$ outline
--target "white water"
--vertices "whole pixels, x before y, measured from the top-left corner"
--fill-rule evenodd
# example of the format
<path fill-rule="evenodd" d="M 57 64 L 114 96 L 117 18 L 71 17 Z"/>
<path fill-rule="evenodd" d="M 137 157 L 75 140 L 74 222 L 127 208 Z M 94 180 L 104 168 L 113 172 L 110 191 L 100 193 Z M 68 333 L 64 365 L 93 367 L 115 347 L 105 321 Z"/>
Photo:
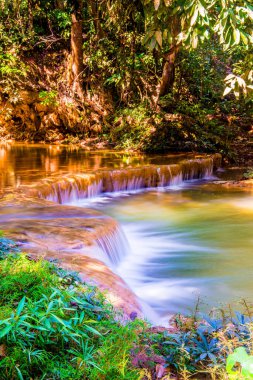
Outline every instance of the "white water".
<path fill-rule="evenodd" d="M 164 260 L 170 267 L 170 271 L 173 267 L 173 261 L 181 255 L 189 255 L 193 252 L 197 255 L 213 252 L 213 254 L 217 253 L 215 249 L 185 243 L 187 240 L 187 235 L 177 234 L 172 235 L 163 233 L 159 234 L 157 229 L 163 229 L 163 225 L 156 224 L 156 226 L 143 222 L 137 225 L 125 224 L 123 228 L 130 244 L 131 251 L 128 256 L 124 257 L 117 268 L 117 272 L 129 285 L 134 291 L 141 301 L 147 313 L 147 317 L 156 323 L 164 325 L 168 322 L 170 315 L 178 312 L 182 305 L 189 305 L 189 299 L 194 299 L 197 301 L 198 297 L 201 293 L 201 281 L 196 281 L 192 278 L 173 278 L 167 277 L 165 273 L 161 275 L 165 266 Z M 170 312 L 165 311 L 169 307 Z M 146 304 L 150 308 L 145 308 Z"/>
<path fill-rule="evenodd" d="M 129 243 L 130 249 L 123 255 L 115 270 L 129 285 L 140 299 L 144 307 L 145 316 L 156 323 L 166 324 L 171 314 L 179 312 L 188 313 L 194 310 L 199 295 L 202 301 L 201 308 L 205 311 L 220 304 L 235 303 L 242 297 L 252 301 L 253 277 L 253 258 L 252 254 L 253 244 L 253 220 L 252 197 L 245 192 L 239 193 L 216 191 L 206 183 L 204 187 L 198 182 L 190 182 L 173 188 L 159 189 L 129 194 L 121 194 L 99 198 L 89 205 L 117 219 L 120 223 Z M 75 204 L 87 206 L 87 200 L 80 200 Z M 118 246 L 119 253 L 122 246 Z"/>
<path fill-rule="evenodd" d="M 183 161 L 178 164 L 171 165 L 151 166 L 110 171 L 100 171 L 88 174 L 77 174 L 74 176 L 65 176 L 52 180 L 47 178 L 42 185 L 42 189 L 37 191 L 37 196 L 52 201 L 65 204 L 69 202 L 74 202 L 79 199 L 96 197 L 105 193 L 111 192 L 116 193 L 124 191 L 133 191 L 161 187 L 181 185 L 185 181 L 210 177 L 212 174 L 214 165 L 218 165 L 221 157 L 206 158 Z"/>
<path fill-rule="evenodd" d="M 95 241 L 98 248 L 100 250 L 105 254 L 99 255 L 102 260 L 110 266 L 114 268 L 118 266 L 122 259 L 126 257 L 130 250 L 129 244 L 125 234 L 122 229 L 118 224 L 114 230 L 109 233 L 98 238 Z M 105 222 L 106 224 L 106 219 Z M 109 258 L 109 263 L 108 261 Z"/>

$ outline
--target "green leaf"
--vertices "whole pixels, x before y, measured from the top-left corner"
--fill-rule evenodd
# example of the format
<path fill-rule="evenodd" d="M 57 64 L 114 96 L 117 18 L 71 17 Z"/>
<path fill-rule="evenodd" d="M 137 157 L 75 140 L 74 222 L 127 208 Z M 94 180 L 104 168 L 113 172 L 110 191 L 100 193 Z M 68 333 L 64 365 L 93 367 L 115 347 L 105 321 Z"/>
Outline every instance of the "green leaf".
<path fill-rule="evenodd" d="M 20 370 L 16 365 L 15 368 L 17 372 L 18 376 L 20 380 L 24 380 L 23 376 Z"/>
<path fill-rule="evenodd" d="M 19 303 L 17 309 L 17 316 L 21 316 L 20 315 L 24 307 L 26 299 L 26 297 L 24 296 Z"/>
<path fill-rule="evenodd" d="M 12 325 L 8 325 L 10 326 L 7 326 L 3 329 L 0 331 L 0 338 L 2 338 L 9 333 L 13 326 Z"/>
<path fill-rule="evenodd" d="M 225 96 L 231 92 L 232 88 L 230 87 L 226 87 L 224 91 L 223 96 Z"/>
<path fill-rule="evenodd" d="M 87 325 L 84 325 L 87 330 L 95 334 L 96 335 L 101 336 L 101 333 L 95 329 Z"/>
<path fill-rule="evenodd" d="M 253 356 L 248 356 L 248 358 L 244 361 L 241 363 L 242 367 L 242 374 L 248 378 L 252 379 L 253 377 Z"/>
<path fill-rule="evenodd" d="M 197 48 L 198 42 L 198 36 L 195 34 L 192 38 L 192 46 L 194 49 Z"/>
<path fill-rule="evenodd" d="M 232 370 L 234 366 L 236 363 L 240 363 L 242 365 L 249 357 L 244 347 L 240 347 L 236 349 L 233 354 L 230 354 L 227 359 L 226 365 L 226 369 L 229 374 L 232 373 L 236 372 Z"/>
<path fill-rule="evenodd" d="M 190 25 L 192 26 L 195 25 L 197 19 L 199 14 L 198 8 L 196 8 L 193 15 L 191 19 Z"/>
<path fill-rule="evenodd" d="M 156 31 L 155 34 L 156 40 L 159 46 L 162 48 L 163 41 L 162 36 L 162 32 L 160 31 Z"/>
<path fill-rule="evenodd" d="M 154 6 L 156 11 L 157 11 L 160 5 L 160 0 L 154 0 Z"/>
<path fill-rule="evenodd" d="M 69 322 L 64 320 L 53 314 L 52 316 L 56 322 L 60 323 L 60 324 L 69 329 L 73 329 Z"/>
<path fill-rule="evenodd" d="M 248 45 L 248 41 L 249 43 L 248 38 L 248 37 L 246 33 L 242 31 L 239 33 L 241 34 L 241 38 L 242 42 L 246 45 Z"/>
<path fill-rule="evenodd" d="M 206 15 L 206 11 L 204 7 L 200 4 L 199 5 L 199 12 L 202 17 L 205 17 Z"/>
<path fill-rule="evenodd" d="M 233 31 L 233 35 L 236 46 L 237 45 L 240 43 L 240 31 L 238 29 L 234 29 Z"/>

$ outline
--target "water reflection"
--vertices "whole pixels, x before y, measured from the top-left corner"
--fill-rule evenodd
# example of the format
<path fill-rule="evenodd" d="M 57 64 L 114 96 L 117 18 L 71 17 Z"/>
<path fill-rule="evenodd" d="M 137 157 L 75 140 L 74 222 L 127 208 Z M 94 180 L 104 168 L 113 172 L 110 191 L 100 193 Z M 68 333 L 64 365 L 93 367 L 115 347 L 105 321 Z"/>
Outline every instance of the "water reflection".
<path fill-rule="evenodd" d="M 113 169 L 129 167 L 134 167 L 149 164 L 178 162 L 187 156 L 193 156 L 183 154 L 159 156 L 149 156 L 136 153 L 131 153 L 108 151 L 98 151 L 94 152 L 85 150 L 75 146 L 65 146 L 30 144 L 2 144 L 0 147 L 0 190 L 9 187 L 16 187 L 22 184 L 27 184 L 32 183 L 40 179 L 54 174 L 81 173 L 92 171 L 96 171 L 99 169 Z"/>

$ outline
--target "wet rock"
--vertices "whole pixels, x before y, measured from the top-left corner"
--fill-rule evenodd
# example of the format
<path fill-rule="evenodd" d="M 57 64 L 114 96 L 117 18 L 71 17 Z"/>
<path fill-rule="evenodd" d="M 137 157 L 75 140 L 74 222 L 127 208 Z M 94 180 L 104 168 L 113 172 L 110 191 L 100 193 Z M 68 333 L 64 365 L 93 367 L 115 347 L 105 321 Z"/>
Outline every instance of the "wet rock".
<path fill-rule="evenodd" d="M 48 260 L 57 260 L 63 269 L 71 270 L 79 273 L 79 275 L 82 281 L 96 285 L 104 292 L 109 302 L 113 304 L 116 309 L 123 310 L 124 314 L 123 318 L 128 319 L 133 310 L 137 310 L 138 314 L 141 315 L 141 308 L 134 294 L 123 280 L 110 269 L 108 265 L 112 265 L 105 251 L 98 250 L 96 241 L 113 233 L 117 227 L 117 222 L 111 218 L 107 217 L 96 211 L 77 207 L 59 205 L 45 200 L 25 196 L 21 191 L 15 194 L 9 194 L 0 201 L 0 220 L 1 228 L 6 235 L 17 241 L 23 241 L 22 250 L 28 253 L 29 259 L 35 261 L 41 258 Z M 88 230 L 85 226 L 89 226 Z"/>

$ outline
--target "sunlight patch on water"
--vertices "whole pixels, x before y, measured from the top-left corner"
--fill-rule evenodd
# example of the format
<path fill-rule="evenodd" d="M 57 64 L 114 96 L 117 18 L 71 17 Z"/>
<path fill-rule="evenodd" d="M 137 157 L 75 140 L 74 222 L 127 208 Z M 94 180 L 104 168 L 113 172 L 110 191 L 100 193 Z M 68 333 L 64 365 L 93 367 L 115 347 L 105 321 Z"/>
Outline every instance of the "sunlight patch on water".
<path fill-rule="evenodd" d="M 253 196 L 251 197 L 247 197 L 243 199 L 237 199 L 231 202 L 231 205 L 234 207 L 238 207 L 238 208 L 250 211 L 250 212 L 253 211 Z"/>

